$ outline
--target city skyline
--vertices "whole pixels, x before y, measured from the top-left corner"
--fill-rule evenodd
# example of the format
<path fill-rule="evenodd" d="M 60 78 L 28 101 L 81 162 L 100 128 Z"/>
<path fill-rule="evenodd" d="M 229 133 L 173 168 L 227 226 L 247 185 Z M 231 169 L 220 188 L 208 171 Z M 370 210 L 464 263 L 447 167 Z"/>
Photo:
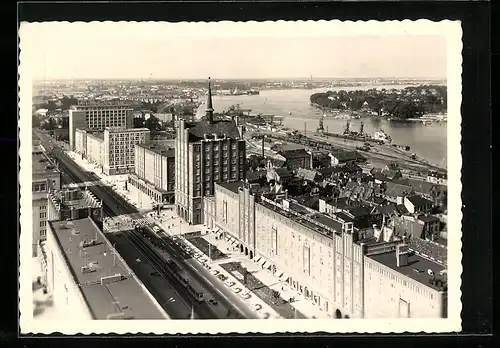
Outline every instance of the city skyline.
<path fill-rule="evenodd" d="M 163 80 L 196 79 L 212 76 L 216 79 L 264 79 L 319 78 L 446 78 L 446 36 L 428 30 L 419 35 L 404 27 L 394 29 L 386 34 L 368 31 L 355 35 L 346 31 L 335 31 L 334 35 L 315 36 L 305 33 L 292 36 L 283 34 L 279 29 L 283 23 L 253 23 L 253 27 L 244 28 L 247 23 L 227 33 L 222 30 L 225 24 L 216 24 L 212 32 L 201 25 L 192 26 L 189 31 L 168 23 L 163 27 L 137 30 L 141 24 L 133 23 L 114 23 L 104 27 L 93 23 L 59 24 L 50 23 L 50 25 L 38 25 L 23 34 L 29 38 L 29 51 L 33 52 L 34 59 L 30 61 L 33 78 L 39 80 L 74 79 L 80 80 L 97 79 L 159 79 Z M 177 35 L 172 35 L 170 28 L 179 28 Z"/>

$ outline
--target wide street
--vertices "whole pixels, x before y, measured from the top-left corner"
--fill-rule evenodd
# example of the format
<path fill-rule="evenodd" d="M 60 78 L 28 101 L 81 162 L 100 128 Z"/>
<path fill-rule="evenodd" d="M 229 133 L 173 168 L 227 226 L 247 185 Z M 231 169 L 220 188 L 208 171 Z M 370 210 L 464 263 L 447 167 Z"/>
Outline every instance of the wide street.
<path fill-rule="evenodd" d="M 222 313 L 228 311 L 213 307 L 230 308 L 233 315 L 239 318 L 257 318 L 256 314 L 241 301 L 234 301 L 234 294 L 229 291 L 203 267 L 197 264 L 190 254 L 186 253 L 179 245 L 168 239 L 164 240 L 166 251 L 184 267 L 189 276 L 209 291 L 207 298 L 214 298 L 219 304 L 214 306 L 206 303 L 201 304 L 189 298 L 183 286 L 166 272 L 157 269 L 161 266 L 157 257 L 137 238 L 130 237 L 129 232 L 124 231 L 121 238 L 117 235 L 110 237 L 116 244 L 116 249 L 143 282 L 172 318 L 186 318 L 186 312 L 193 308 L 196 317 L 201 319 L 226 318 Z M 94 173 L 85 171 L 74 162 L 59 146 L 54 140 L 45 134 L 37 132 L 48 154 L 57 161 L 62 172 L 64 181 L 83 182 L 89 181 L 97 183 L 101 179 Z M 144 218 L 136 208 L 129 203 L 109 187 L 103 184 L 97 184 L 88 187 L 98 198 L 102 199 L 106 214 L 110 216 L 121 216 L 126 215 L 134 219 Z M 139 257 L 141 266 L 136 261 Z M 158 279 L 159 272 L 162 279 Z"/>

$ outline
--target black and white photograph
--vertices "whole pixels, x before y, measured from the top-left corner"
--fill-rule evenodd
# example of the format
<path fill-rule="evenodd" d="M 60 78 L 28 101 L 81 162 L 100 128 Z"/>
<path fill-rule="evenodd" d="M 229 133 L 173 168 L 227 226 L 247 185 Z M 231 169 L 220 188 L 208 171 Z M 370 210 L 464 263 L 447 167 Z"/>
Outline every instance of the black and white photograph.
<path fill-rule="evenodd" d="M 19 68 L 21 224 L 20 251 L 20 324 L 22 333 L 229 333 L 326 332 L 331 333 L 452 332 L 461 330 L 461 111 L 461 22 L 420 20 L 376 22 L 309 21 L 249 22 L 57 22 L 21 23 Z"/>

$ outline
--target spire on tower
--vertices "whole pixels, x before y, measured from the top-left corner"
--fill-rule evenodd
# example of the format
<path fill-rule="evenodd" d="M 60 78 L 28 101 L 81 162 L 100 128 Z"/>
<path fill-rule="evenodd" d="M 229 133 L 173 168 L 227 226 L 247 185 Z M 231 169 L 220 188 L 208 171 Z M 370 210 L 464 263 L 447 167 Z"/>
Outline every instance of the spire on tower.
<path fill-rule="evenodd" d="M 206 115 L 208 119 L 208 120 L 211 124 L 213 121 L 213 110 L 214 112 L 212 101 L 211 82 L 210 76 L 208 79 L 208 97 L 207 104 Z"/>

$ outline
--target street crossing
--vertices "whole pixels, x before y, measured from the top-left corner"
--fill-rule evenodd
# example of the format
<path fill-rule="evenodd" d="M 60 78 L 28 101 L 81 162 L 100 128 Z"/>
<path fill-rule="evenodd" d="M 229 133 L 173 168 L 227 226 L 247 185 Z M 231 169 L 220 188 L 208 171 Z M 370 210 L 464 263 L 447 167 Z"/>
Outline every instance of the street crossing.
<path fill-rule="evenodd" d="M 137 225 L 141 227 L 150 226 L 155 224 L 153 220 L 154 219 L 152 219 L 148 217 L 141 217 L 143 218 L 138 218 L 133 220 Z"/>

